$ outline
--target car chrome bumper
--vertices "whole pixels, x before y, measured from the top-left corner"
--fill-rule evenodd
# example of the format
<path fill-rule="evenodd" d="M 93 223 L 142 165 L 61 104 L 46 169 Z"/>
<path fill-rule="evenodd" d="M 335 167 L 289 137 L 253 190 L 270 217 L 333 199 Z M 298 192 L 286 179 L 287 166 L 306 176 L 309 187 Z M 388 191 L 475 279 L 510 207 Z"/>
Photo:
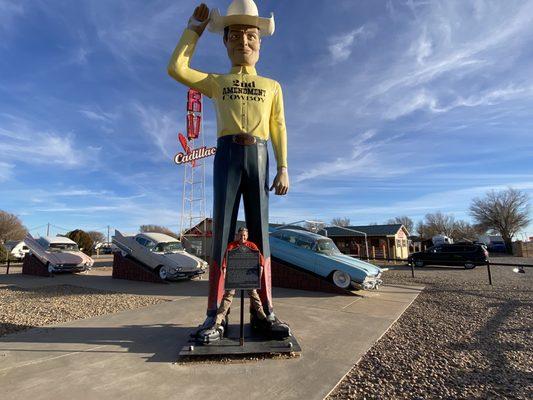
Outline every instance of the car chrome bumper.
<path fill-rule="evenodd" d="M 357 289 L 362 290 L 375 290 L 379 289 L 379 287 L 383 282 L 381 278 L 380 279 L 381 273 L 379 276 L 373 277 L 367 277 L 362 283 L 354 282 L 353 283 L 353 284 Z"/>
<path fill-rule="evenodd" d="M 206 273 L 206 271 L 201 269 L 202 270 L 190 271 L 177 271 L 174 273 L 169 273 L 168 278 L 169 279 L 190 279 L 195 277 Z"/>
<path fill-rule="evenodd" d="M 81 264 L 82 265 L 61 265 L 59 266 L 55 265 L 51 265 L 50 268 L 53 272 L 81 272 L 91 270 L 91 266 L 89 266 Z"/>

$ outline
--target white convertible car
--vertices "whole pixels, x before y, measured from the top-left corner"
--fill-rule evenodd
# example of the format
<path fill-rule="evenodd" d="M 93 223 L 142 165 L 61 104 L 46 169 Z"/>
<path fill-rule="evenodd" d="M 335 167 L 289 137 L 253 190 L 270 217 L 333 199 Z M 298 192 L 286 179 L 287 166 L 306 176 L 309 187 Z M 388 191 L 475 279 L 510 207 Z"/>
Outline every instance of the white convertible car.
<path fill-rule="evenodd" d="M 29 233 L 24 241 L 32 254 L 40 260 L 48 269 L 49 273 L 60 272 L 77 272 L 89 270 L 94 265 L 94 260 L 90 257 L 80 251 L 76 243 L 67 237 L 41 237 L 35 240 Z"/>
<path fill-rule="evenodd" d="M 127 255 L 139 261 L 143 264 L 157 272 L 162 280 L 190 279 L 194 277 L 205 273 L 208 267 L 208 263 L 197 257 L 186 252 L 183 247 L 180 241 L 170 236 L 159 233 L 151 233 L 145 232 L 134 235 L 125 235 L 116 229 L 112 241 L 120 250 L 123 256 Z"/>

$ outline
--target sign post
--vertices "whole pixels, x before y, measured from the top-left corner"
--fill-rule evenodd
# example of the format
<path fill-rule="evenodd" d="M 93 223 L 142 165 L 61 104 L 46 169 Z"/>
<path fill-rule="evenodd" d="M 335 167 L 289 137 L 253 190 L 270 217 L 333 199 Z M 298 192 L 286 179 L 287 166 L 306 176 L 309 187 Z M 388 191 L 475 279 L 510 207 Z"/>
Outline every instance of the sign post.
<path fill-rule="evenodd" d="M 225 287 L 226 290 L 240 290 L 241 307 L 240 312 L 240 346 L 244 346 L 244 290 L 260 289 L 260 273 L 261 271 L 259 251 L 252 250 L 246 246 L 240 246 L 235 249 L 228 251 L 226 272 Z"/>

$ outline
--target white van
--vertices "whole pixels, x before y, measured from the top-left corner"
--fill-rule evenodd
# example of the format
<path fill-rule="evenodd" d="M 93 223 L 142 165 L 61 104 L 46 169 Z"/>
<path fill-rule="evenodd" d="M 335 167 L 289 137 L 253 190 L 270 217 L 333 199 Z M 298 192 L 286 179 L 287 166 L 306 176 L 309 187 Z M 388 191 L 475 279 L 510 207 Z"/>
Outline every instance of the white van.
<path fill-rule="evenodd" d="M 447 244 L 453 244 L 453 239 L 445 235 L 437 235 L 432 238 L 432 242 L 434 246 L 438 245 Z"/>
<path fill-rule="evenodd" d="M 26 245 L 24 241 L 7 241 L 4 245 L 9 252 L 12 256 L 18 259 L 23 259 L 27 253 L 29 253 L 29 249 Z"/>

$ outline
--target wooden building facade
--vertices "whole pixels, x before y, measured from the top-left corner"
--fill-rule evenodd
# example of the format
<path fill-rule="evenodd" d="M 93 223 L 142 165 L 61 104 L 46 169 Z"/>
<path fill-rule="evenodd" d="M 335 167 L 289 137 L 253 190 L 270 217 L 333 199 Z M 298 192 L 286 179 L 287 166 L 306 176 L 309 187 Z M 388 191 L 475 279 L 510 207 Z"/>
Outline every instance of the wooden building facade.
<path fill-rule="evenodd" d="M 323 228 L 319 233 L 329 237 L 333 240 L 341 252 L 357 257 L 370 258 L 395 258 L 406 259 L 409 254 L 408 239 L 409 233 L 405 227 L 401 224 L 387 224 L 383 225 L 349 226 L 343 228 L 335 226 Z M 368 254 L 366 253 L 365 236 L 366 233 L 368 244 Z"/>

